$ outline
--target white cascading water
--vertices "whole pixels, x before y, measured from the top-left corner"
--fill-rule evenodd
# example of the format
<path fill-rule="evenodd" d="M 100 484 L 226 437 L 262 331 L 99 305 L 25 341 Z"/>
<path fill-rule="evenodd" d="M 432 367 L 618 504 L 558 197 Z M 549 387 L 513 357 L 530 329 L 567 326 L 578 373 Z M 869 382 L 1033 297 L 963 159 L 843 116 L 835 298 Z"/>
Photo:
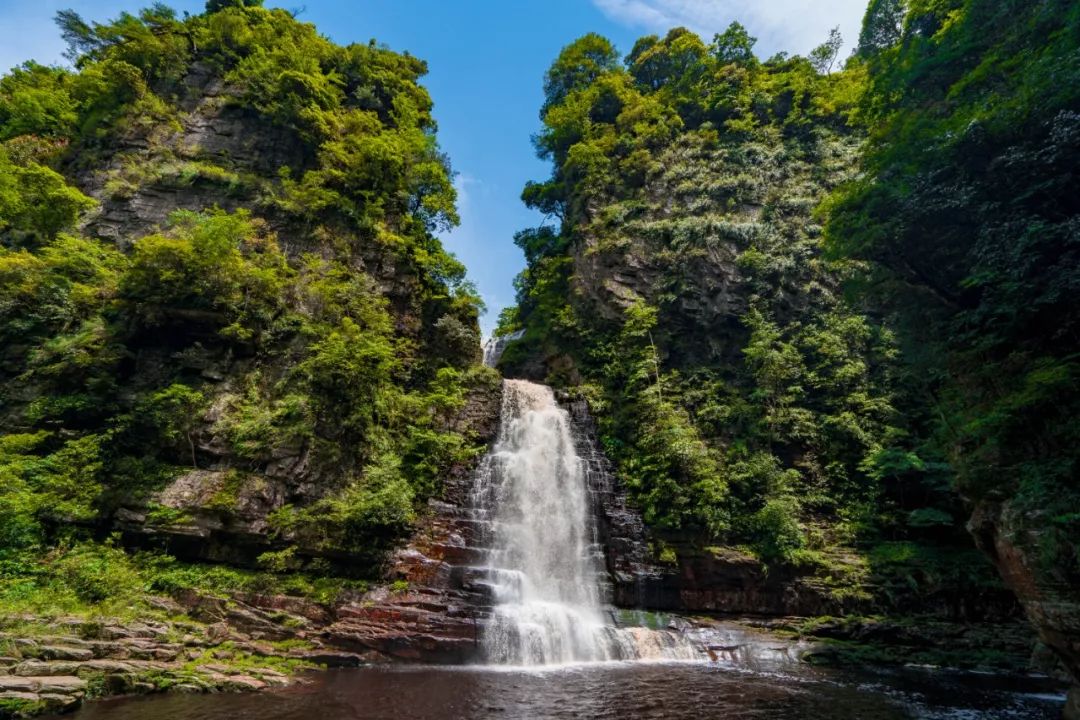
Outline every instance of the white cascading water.
<path fill-rule="evenodd" d="M 495 605 L 481 641 L 489 663 L 526 666 L 614 660 L 655 659 L 701 659 L 700 649 L 678 633 L 614 626 L 604 602 L 602 552 L 596 543 L 595 530 L 583 461 L 577 455 L 569 416 L 556 402 L 550 388 L 520 380 L 505 380 L 499 441 L 482 463 L 477 476 L 474 505 L 487 516 L 489 530 L 486 570 Z"/>
<path fill-rule="evenodd" d="M 495 367 L 500 359 L 503 352 L 510 343 L 520 338 L 525 334 L 523 329 L 504 335 L 490 337 L 484 344 L 482 349 L 483 355 L 483 364 L 489 367 Z"/>

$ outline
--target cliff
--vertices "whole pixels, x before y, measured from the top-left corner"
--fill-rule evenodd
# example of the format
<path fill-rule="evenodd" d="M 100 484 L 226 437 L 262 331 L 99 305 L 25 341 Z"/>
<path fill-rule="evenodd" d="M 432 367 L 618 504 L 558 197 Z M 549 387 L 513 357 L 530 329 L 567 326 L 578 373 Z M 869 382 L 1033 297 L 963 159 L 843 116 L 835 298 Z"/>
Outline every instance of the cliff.
<path fill-rule="evenodd" d="M 51 572 L 66 556 L 116 544 L 146 552 L 132 556 L 133 571 L 154 579 L 159 558 L 226 563 L 272 579 L 307 573 L 312 580 L 379 578 L 388 552 L 405 539 L 446 478 L 471 466 L 494 432 L 469 410 L 497 391 L 497 376 L 479 365 L 478 302 L 458 262 L 444 251 L 434 233 L 457 222 L 449 165 L 438 149 L 421 60 L 373 45 L 336 46 L 286 12 L 239 5 L 181 19 L 161 5 L 104 24 L 88 24 L 67 11 L 57 17 L 77 63 L 71 71 L 27 63 L 0 79 L 0 262 L 4 279 L 0 300 L 0 415 L 3 419 L 3 549 L 15 580 L 29 578 L 36 602 L 79 607 L 108 599 L 123 588 L 90 590 Z"/>
<path fill-rule="evenodd" d="M 824 256 L 820 206 L 835 189 L 851 180 L 866 135 L 852 119 L 862 77 L 858 68 L 826 75 L 802 58 L 756 60 L 745 32 L 736 25 L 709 47 L 685 30 L 640 40 L 623 65 L 608 55 L 603 71 L 549 101 L 538 149 L 553 162 L 552 179 L 526 187 L 525 200 L 560 217 L 561 227 L 524 231 L 517 238 L 528 260 L 515 313 L 504 319 L 504 329 L 524 328 L 523 338 L 508 344 L 501 368 L 569 387 L 594 408 L 598 435 L 633 508 L 644 515 L 657 568 L 641 597 L 655 607 L 811 615 L 900 611 L 969 618 L 1006 618 L 1016 607 L 965 534 L 961 499 L 947 488 L 947 467 L 932 455 L 920 458 L 897 404 L 904 397 L 897 381 L 897 341 L 880 316 L 845 293 L 844 285 L 860 271 L 857 264 Z M 549 85 L 605 52 L 604 40 L 588 36 L 565 49 L 549 71 Z"/>
<path fill-rule="evenodd" d="M 1 646 L 0 715 L 67 708 L 94 694 L 164 690 L 246 689 L 281 684 L 296 670 L 322 664 L 356 664 L 350 618 L 384 594 L 393 552 L 433 521 L 432 505 L 465 479 L 495 433 L 500 378 L 479 363 L 478 301 L 459 262 L 443 250 L 435 233 L 457 222 L 450 167 L 438 147 L 421 60 L 373 45 L 336 46 L 286 12 L 243 3 L 212 3 L 213 12 L 182 18 L 161 5 L 99 25 L 64 11 L 57 18 L 76 64 L 72 71 L 27 63 L 0 79 L 0 563 Z M 389 604 L 406 607 L 399 587 Z"/>
<path fill-rule="evenodd" d="M 503 316 L 500 331 L 525 333 L 505 350 L 502 370 L 555 383 L 588 400 L 598 420 L 598 436 L 651 537 L 653 559 L 671 569 L 648 602 L 663 606 L 774 607 L 781 612 L 915 612 L 977 619 L 1014 614 L 1013 592 L 1046 643 L 1075 675 L 1075 460 L 1073 307 L 1064 298 L 1075 277 L 1070 240 L 1075 219 L 1075 95 L 1060 78 L 1074 75 L 1076 8 L 1066 3 L 874 3 L 868 8 L 860 46 L 840 69 L 837 44 L 828 41 L 806 59 L 780 54 L 764 61 L 753 55 L 754 41 L 737 22 L 708 44 L 684 29 L 640 39 L 623 60 L 605 39 L 590 34 L 566 47 L 548 70 L 537 153 L 551 164 L 551 178 L 527 185 L 522 198 L 555 221 L 517 234 L 529 266 L 519 278 L 518 306 Z M 755 595 L 756 573 L 765 566 L 785 591 Z"/>
<path fill-rule="evenodd" d="M 974 2 L 961 7 L 943 3 L 909 9 L 903 23 L 864 49 L 869 78 L 865 123 L 874 129 L 862 160 L 863 179 L 846 187 L 833 201 L 827 229 L 831 251 L 866 263 L 869 298 L 889 314 L 904 342 L 909 397 L 904 410 L 917 418 L 922 403 L 931 409 L 919 430 L 952 466 L 954 484 L 971 511 L 968 528 L 1023 605 L 1045 643 L 1056 651 L 1075 679 L 1080 676 L 1077 658 L 1080 566 L 1077 561 L 1080 532 L 1073 513 L 1080 493 L 1076 436 L 1077 384 L 1076 305 L 1060 291 L 1076 284 L 1077 161 L 1079 130 L 1076 56 L 1080 9 L 1065 1 L 1038 4 Z M 886 8 L 868 15 L 888 29 Z"/>

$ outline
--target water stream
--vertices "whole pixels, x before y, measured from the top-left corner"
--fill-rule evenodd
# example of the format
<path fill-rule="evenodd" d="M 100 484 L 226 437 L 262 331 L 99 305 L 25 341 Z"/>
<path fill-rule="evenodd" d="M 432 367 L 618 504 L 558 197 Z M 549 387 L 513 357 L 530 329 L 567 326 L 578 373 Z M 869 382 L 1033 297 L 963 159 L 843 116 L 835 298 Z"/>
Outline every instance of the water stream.
<path fill-rule="evenodd" d="M 524 330 L 519 330 L 508 334 L 490 338 L 484 342 L 482 349 L 483 359 L 483 364 L 489 367 L 495 367 L 509 343 L 521 338 L 524 334 Z"/>
<path fill-rule="evenodd" d="M 881 675 L 793 666 L 788 672 L 734 670 L 709 663 L 593 663 L 568 667 L 529 671 L 468 667 L 460 668 L 383 666 L 314 674 L 309 682 L 284 689 L 254 694 L 167 695 L 121 698 L 91 703 L 75 714 L 55 720 L 579 720 L 584 719 L 711 720 L 1058 720 L 1064 697 L 1031 685 L 994 677 L 942 672 L 899 671 Z"/>
<path fill-rule="evenodd" d="M 486 523 L 487 561 L 485 568 L 496 604 L 481 641 L 487 661 L 494 664 L 528 666 L 635 659 L 705 659 L 704 651 L 679 633 L 642 627 L 617 627 L 605 596 L 603 550 L 597 539 L 584 465 L 577 453 L 568 414 L 556 402 L 551 388 L 521 380 L 506 380 L 504 386 L 500 434 L 497 443 L 478 469 L 473 504 L 479 520 Z"/>

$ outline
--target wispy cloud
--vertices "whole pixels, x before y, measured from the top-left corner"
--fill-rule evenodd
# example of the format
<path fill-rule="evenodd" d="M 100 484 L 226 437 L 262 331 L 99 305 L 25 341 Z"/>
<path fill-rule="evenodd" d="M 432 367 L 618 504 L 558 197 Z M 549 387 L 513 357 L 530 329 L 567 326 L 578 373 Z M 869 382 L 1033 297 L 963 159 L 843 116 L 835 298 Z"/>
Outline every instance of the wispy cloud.
<path fill-rule="evenodd" d="M 482 181 L 476 178 L 466 174 L 459 172 L 454 175 L 453 184 L 457 194 L 457 203 L 459 211 L 462 217 L 463 225 L 465 220 L 465 215 L 469 210 L 471 192 L 470 188 L 482 185 Z"/>
<path fill-rule="evenodd" d="M 673 27 L 685 26 L 708 40 L 716 33 L 721 32 L 733 21 L 740 21 L 759 41 L 757 49 L 764 56 L 780 51 L 804 54 L 825 40 L 831 27 L 840 26 L 848 50 L 854 46 L 867 0 L 591 0 L 603 13 L 616 22 L 652 32 L 662 33 Z"/>

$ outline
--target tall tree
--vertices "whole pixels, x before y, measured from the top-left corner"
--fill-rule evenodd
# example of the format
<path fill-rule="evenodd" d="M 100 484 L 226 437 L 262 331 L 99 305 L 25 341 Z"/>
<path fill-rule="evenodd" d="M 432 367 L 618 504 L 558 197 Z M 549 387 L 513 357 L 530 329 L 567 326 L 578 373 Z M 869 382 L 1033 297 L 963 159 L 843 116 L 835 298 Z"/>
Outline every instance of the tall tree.
<path fill-rule="evenodd" d="M 832 29 L 827 40 L 822 44 L 811 51 L 810 56 L 810 60 L 816 70 L 820 73 L 825 74 L 829 74 L 832 70 L 843 44 L 842 36 L 838 26 Z"/>
<path fill-rule="evenodd" d="M 595 33 L 589 33 L 564 48 L 545 75 L 544 86 L 545 101 L 541 111 L 541 118 L 546 113 L 547 109 L 560 103 L 573 90 L 587 86 L 603 74 L 619 68 L 619 56 L 613 44 L 605 38 Z"/>
<path fill-rule="evenodd" d="M 737 22 L 732 22 L 724 32 L 714 36 L 713 46 L 716 57 L 722 63 L 752 63 L 755 59 L 753 48 L 756 43 L 757 39 L 749 35 L 745 27 Z"/>
<path fill-rule="evenodd" d="M 869 57 L 895 44 L 901 36 L 905 11 L 905 0 L 871 0 L 864 17 L 858 41 L 857 54 L 862 57 Z"/>

